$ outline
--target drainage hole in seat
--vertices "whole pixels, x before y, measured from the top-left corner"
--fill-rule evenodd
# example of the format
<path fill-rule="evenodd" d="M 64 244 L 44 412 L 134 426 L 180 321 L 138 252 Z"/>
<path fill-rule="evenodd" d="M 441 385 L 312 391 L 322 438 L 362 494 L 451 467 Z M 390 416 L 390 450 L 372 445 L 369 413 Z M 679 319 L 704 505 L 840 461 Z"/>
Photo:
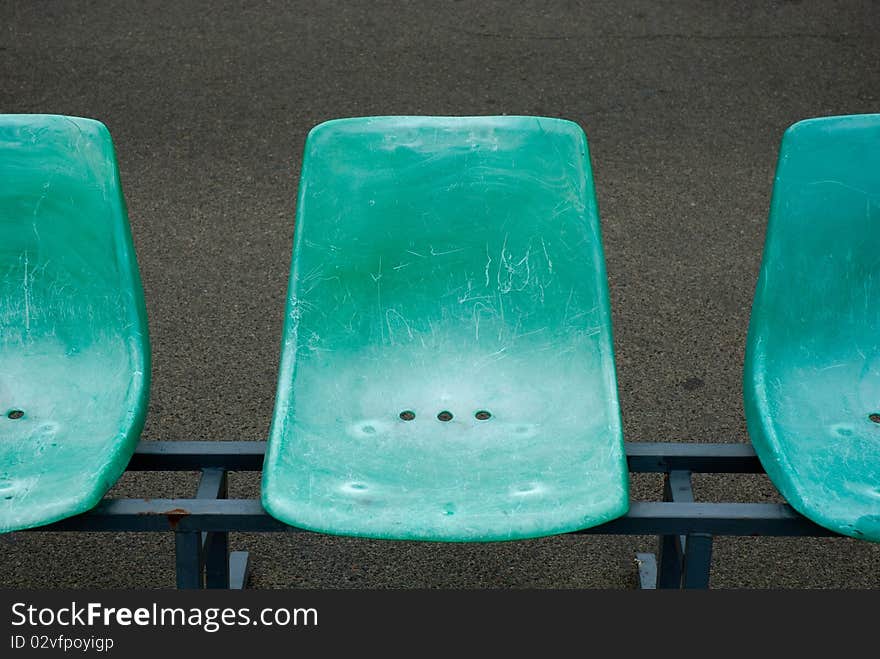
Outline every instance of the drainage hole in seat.
<path fill-rule="evenodd" d="M 450 412 L 445 410 L 440 412 L 437 416 L 438 420 L 445 422 L 451 421 L 453 418 L 453 414 Z"/>
<path fill-rule="evenodd" d="M 410 410 L 405 410 L 399 413 L 399 418 L 405 421 L 411 421 L 415 419 L 415 413 Z"/>
<path fill-rule="evenodd" d="M 9 411 L 7 415 L 8 418 L 14 420 L 22 418 L 24 416 L 24 412 L 22 410 L 14 409 Z"/>
<path fill-rule="evenodd" d="M 489 411 L 485 410 L 479 410 L 474 415 L 476 419 L 481 421 L 490 419 L 492 415 Z"/>
<path fill-rule="evenodd" d="M 868 419 L 873 422 L 876 423 L 880 424 L 880 413 L 873 413 L 869 414 Z"/>

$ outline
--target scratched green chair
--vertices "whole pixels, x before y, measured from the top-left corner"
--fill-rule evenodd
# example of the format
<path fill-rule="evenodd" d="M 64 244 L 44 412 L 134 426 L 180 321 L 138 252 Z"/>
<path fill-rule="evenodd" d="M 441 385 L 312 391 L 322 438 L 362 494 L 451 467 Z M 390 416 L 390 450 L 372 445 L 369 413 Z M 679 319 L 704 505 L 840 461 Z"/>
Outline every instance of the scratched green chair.
<path fill-rule="evenodd" d="M 744 378 L 745 408 L 752 442 L 769 476 L 793 507 L 822 526 L 846 535 L 880 542 L 880 114 L 805 120 L 790 127 L 782 139 L 763 260 L 751 316 Z"/>
<path fill-rule="evenodd" d="M 91 509 L 119 477 L 133 453 L 145 417 L 149 377 L 149 349 L 143 297 L 110 136 L 103 124 L 89 119 L 40 115 L 0 115 L 0 532 L 39 526 Z"/>
<path fill-rule="evenodd" d="M 264 468 L 263 504 L 270 514 L 291 525 L 325 533 L 379 538 L 454 541 L 511 540 L 566 532 L 597 525 L 627 512 L 627 476 L 616 387 L 609 306 L 597 211 L 586 139 L 579 126 L 563 120 L 531 117 L 377 117 L 336 120 L 319 125 L 308 135 L 301 177 L 277 397 Z"/>

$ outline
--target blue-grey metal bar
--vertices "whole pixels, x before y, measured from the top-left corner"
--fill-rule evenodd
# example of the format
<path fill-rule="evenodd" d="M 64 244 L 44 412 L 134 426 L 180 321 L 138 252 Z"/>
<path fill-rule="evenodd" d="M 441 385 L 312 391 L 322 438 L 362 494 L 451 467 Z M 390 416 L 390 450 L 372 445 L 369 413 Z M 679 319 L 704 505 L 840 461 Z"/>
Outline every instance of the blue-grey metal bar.
<path fill-rule="evenodd" d="M 708 589 L 710 580 L 713 538 L 708 534 L 697 533 L 688 536 L 683 565 L 683 577 L 682 586 L 686 589 Z"/>
<path fill-rule="evenodd" d="M 258 500 L 148 499 L 105 499 L 90 512 L 31 530 L 40 531 L 199 531 L 300 532 L 304 530 L 288 526 L 268 515 Z M 713 535 L 831 536 L 836 534 L 806 519 L 786 504 L 758 503 L 711 503 L 633 502 L 627 515 L 601 525 L 575 532 L 581 534 L 615 534 L 658 535 L 703 533 Z"/>
<path fill-rule="evenodd" d="M 197 471 L 208 468 L 219 468 L 231 471 L 258 471 L 262 469 L 266 445 L 265 441 L 140 441 L 128 466 L 128 470 L 144 471 L 157 470 Z"/>
<path fill-rule="evenodd" d="M 669 492 L 669 498 L 664 500 L 683 503 L 692 503 L 695 501 L 692 484 L 692 473 L 688 470 L 676 470 L 669 473 L 665 479 L 668 484 Z M 677 552 L 680 559 L 683 560 L 686 547 L 686 535 L 678 535 Z"/>
<path fill-rule="evenodd" d="M 626 442 L 625 447 L 630 471 L 640 473 L 662 473 L 678 470 L 686 470 L 696 473 L 761 473 L 763 469 L 751 446 L 746 444 L 645 442 Z M 258 471 L 262 469 L 266 443 L 262 441 L 141 441 L 128 467 L 131 470 L 169 470 L 198 471 L 205 468 L 221 468 L 233 471 Z"/>
<path fill-rule="evenodd" d="M 204 556 L 205 588 L 212 589 L 228 589 L 230 585 L 230 560 L 228 536 L 228 531 L 214 531 L 201 533 Z M 226 470 L 219 468 L 203 469 L 196 497 L 200 499 L 226 499 L 228 490 L 228 482 Z"/>
<path fill-rule="evenodd" d="M 709 585 L 713 538 L 708 534 L 692 534 L 686 535 L 672 536 L 677 542 L 676 548 L 680 566 L 679 581 L 679 587 L 707 589 Z M 668 474 L 668 479 L 672 501 L 687 503 L 695 502 L 692 484 L 692 474 L 688 471 L 675 471 Z"/>
<path fill-rule="evenodd" d="M 638 473 L 666 473 L 674 471 L 689 471 L 695 473 L 763 473 L 763 468 L 750 444 L 663 442 L 625 442 L 625 449 L 630 471 Z"/>
<path fill-rule="evenodd" d="M 663 536 L 667 539 L 671 539 L 676 558 L 677 566 L 676 576 L 677 584 L 667 586 L 674 588 L 708 588 L 710 575 L 713 537 L 708 534 Z M 666 478 L 669 500 L 684 503 L 694 503 L 694 496 L 692 484 L 692 474 L 688 471 L 673 471 L 668 474 Z"/>
<path fill-rule="evenodd" d="M 200 499 L 224 499 L 227 495 L 227 474 L 225 469 L 213 467 L 202 469 L 200 477 L 196 497 Z"/>
<path fill-rule="evenodd" d="M 201 534 L 196 531 L 179 531 L 175 532 L 176 578 L 177 589 L 199 589 L 203 587 L 202 554 L 202 545 Z"/>
<path fill-rule="evenodd" d="M 686 544 L 686 535 L 668 534 L 659 536 L 657 561 L 658 565 L 657 588 L 664 589 L 677 589 L 681 587 L 682 582 L 684 555 Z M 676 470 L 668 473 L 664 479 L 664 486 L 663 501 L 670 502 L 692 503 L 694 501 L 690 471 Z"/>

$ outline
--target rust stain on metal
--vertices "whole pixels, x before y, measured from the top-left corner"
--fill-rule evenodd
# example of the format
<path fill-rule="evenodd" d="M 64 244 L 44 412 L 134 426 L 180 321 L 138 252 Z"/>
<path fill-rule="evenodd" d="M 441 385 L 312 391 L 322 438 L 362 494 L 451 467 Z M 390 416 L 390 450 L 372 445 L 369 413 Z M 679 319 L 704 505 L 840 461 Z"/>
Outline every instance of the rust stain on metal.
<path fill-rule="evenodd" d="M 163 513 L 168 518 L 170 529 L 176 530 L 181 520 L 190 514 L 187 510 L 180 508 L 174 508 Z"/>

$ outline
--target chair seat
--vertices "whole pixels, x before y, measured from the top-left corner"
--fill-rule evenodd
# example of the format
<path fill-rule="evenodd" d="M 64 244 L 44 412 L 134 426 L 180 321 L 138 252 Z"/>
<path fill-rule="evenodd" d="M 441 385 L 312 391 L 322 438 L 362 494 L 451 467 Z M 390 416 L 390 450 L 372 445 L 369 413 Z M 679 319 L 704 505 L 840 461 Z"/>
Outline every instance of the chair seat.
<path fill-rule="evenodd" d="M 751 318 L 744 381 L 746 412 L 751 440 L 770 478 L 794 508 L 817 523 L 848 536 L 880 541 L 880 249 L 880 114 L 812 119 L 791 126 L 782 140 L 764 255 Z"/>
<path fill-rule="evenodd" d="M 330 121 L 315 128 L 308 137 L 302 171 L 277 396 L 264 470 L 263 503 L 269 513 L 290 525 L 326 533 L 393 539 L 460 541 L 508 540 L 561 533 L 596 525 L 624 514 L 628 508 L 627 475 L 617 395 L 608 298 L 597 210 L 585 136 L 577 125 L 563 120 L 529 117 L 373 117 Z"/>
<path fill-rule="evenodd" d="M 103 124 L 87 119 L 38 115 L 0 115 L 0 532 L 39 526 L 91 509 L 123 472 L 136 446 L 146 412 L 149 375 L 149 351 L 144 303 L 110 136 Z"/>

